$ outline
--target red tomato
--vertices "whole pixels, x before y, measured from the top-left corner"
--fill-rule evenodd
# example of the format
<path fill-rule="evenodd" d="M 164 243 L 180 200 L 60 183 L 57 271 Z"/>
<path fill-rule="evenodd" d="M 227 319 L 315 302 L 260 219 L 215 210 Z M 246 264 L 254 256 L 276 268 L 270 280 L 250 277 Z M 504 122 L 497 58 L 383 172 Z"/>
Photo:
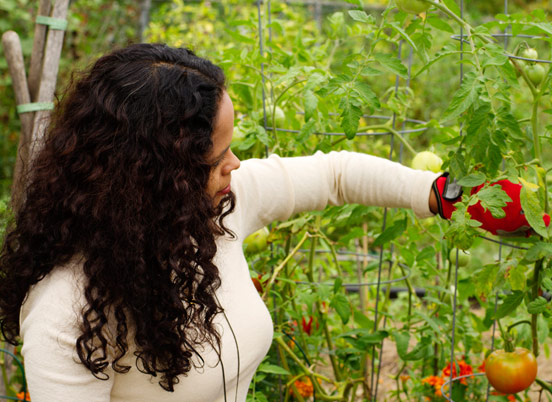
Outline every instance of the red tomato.
<path fill-rule="evenodd" d="M 537 362 L 535 356 L 528 349 L 518 347 L 512 352 L 507 352 L 503 350 L 497 350 L 491 353 L 485 361 L 485 373 L 490 383 L 497 391 L 507 394 L 512 394 L 520 392 L 528 388 L 534 381 L 537 375 Z"/>

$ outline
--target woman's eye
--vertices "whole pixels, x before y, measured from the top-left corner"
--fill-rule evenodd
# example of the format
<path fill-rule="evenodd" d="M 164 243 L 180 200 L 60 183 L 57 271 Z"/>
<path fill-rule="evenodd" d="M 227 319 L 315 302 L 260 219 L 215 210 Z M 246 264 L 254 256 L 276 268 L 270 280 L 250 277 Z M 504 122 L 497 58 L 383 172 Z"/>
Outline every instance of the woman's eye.
<path fill-rule="evenodd" d="M 224 159 L 226 157 L 224 156 L 218 160 L 217 161 L 213 163 L 212 167 L 216 167 L 220 165 Z"/>

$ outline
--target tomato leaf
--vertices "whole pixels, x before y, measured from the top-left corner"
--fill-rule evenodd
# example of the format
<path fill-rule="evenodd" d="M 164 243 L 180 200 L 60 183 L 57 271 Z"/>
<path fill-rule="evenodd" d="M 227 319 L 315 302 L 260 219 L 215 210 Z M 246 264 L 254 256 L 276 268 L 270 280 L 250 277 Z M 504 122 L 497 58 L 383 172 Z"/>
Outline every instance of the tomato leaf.
<path fill-rule="evenodd" d="M 353 92 L 357 94 L 361 100 L 365 103 L 365 106 L 369 108 L 370 112 L 380 107 L 381 106 L 378 97 L 366 83 L 355 81 L 352 88 Z"/>
<path fill-rule="evenodd" d="M 454 32 L 453 28 L 443 19 L 437 16 L 438 15 L 429 14 L 427 17 L 427 22 L 432 26 L 437 29 L 453 34 Z"/>
<path fill-rule="evenodd" d="M 318 99 L 315 95 L 313 91 L 310 89 L 306 89 L 303 95 L 303 96 L 305 111 L 305 121 L 309 121 L 313 116 L 317 109 L 318 103 Z"/>
<path fill-rule="evenodd" d="M 542 286 L 548 291 L 551 291 L 552 289 L 552 279 L 550 278 L 543 278 L 542 282 Z"/>
<path fill-rule="evenodd" d="M 350 100 L 352 99 L 348 96 L 346 96 L 341 99 L 339 107 L 342 111 L 341 116 L 341 125 L 347 138 L 350 139 L 354 138 L 358 129 L 359 121 L 363 114 L 361 109 Z"/>
<path fill-rule="evenodd" d="M 481 204 L 485 210 L 489 210 L 494 218 L 505 218 L 505 213 L 503 209 L 506 205 L 506 203 L 512 201 L 505 191 L 503 191 L 499 185 L 495 185 L 484 188 L 477 193 L 477 196 L 481 202 Z"/>
<path fill-rule="evenodd" d="M 399 332 L 393 332 L 393 336 L 397 347 L 397 352 L 400 358 L 405 361 L 412 360 L 420 360 L 429 357 L 433 355 L 433 348 L 431 340 L 431 337 L 423 337 L 415 346 L 409 353 L 408 350 L 410 335 L 408 332 L 404 331 Z"/>
<path fill-rule="evenodd" d="M 518 263 L 515 261 L 508 269 L 507 273 L 508 277 L 508 281 L 512 289 L 515 290 L 524 291 L 526 287 L 526 278 L 525 274 L 527 267 L 523 265 Z"/>
<path fill-rule="evenodd" d="M 525 293 L 521 291 L 515 291 L 506 296 L 502 304 L 498 308 L 494 317 L 495 319 L 499 319 L 504 317 L 508 315 L 514 311 L 520 305 L 523 300 Z"/>
<path fill-rule="evenodd" d="M 482 87 L 481 83 L 475 73 L 471 72 L 465 73 L 465 75 L 460 88 L 455 93 L 452 100 L 444 114 L 442 119 L 453 119 L 457 117 L 469 108 L 479 97 Z"/>
<path fill-rule="evenodd" d="M 348 300 L 346 296 L 342 294 L 335 294 L 330 303 L 330 306 L 334 308 L 340 317 L 343 324 L 347 324 L 351 315 L 351 308 Z"/>
<path fill-rule="evenodd" d="M 394 74 L 398 75 L 403 78 L 408 78 L 408 70 L 399 59 L 395 56 L 385 53 L 375 53 L 374 57 L 383 68 L 389 71 Z"/>
<path fill-rule="evenodd" d="M 460 9 L 455 0 L 443 0 L 443 1 L 448 8 L 455 14 L 459 17 L 460 17 L 461 13 Z"/>
<path fill-rule="evenodd" d="M 534 300 L 530 302 L 527 306 L 527 310 L 529 314 L 539 314 L 545 311 L 547 306 L 547 301 L 544 297 L 540 296 Z"/>
<path fill-rule="evenodd" d="M 374 17 L 368 15 L 365 11 L 359 10 L 350 10 L 352 11 L 348 11 L 348 13 L 354 21 L 363 22 L 367 23 L 372 24 L 375 22 Z"/>
<path fill-rule="evenodd" d="M 527 220 L 531 226 L 537 233 L 545 238 L 548 238 L 548 232 L 544 223 L 543 218 L 544 211 L 540 204 L 538 196 L 536 191 L 533 191 L 534 184 L 528 182 L 520 178 L 520 181 L 523 186 L 520 193 L 520 201 Z"/>
<path fill-rule="evenodd" d="M 470 187 L 474 187 L 478 186 L 482 184 L 486 181 L 486 176 L 484 173 L 480 172 L 476 172 L 464 177 L 457 182 L 461 186 Z"/>
<path fill-rule="evenodd" d="M 524 261 L 529 262 L 533 262 L 538 260 L 542 258 L 546 258 L 552 256 L 552 244 L 542 242 L 538 242 L 531 247 L 526 253 L 524 257 Z"/>
<path fill-rule="evenodd" d="M 380 246 L 393 240 L 400 236 L 406 229 L 407 225 L 407 221 L 406 218 L 401 220 L 395 221 L 394 224 L 386 228 L 375 240 L 373 244 L 374 247 Z"/>
<path fill-rule="evenodd" d="M 278 375 L 291 375 L 291 373 L 287 370 L 279 366 L 271 364 L 266 363 L 262 363 L 257 370 L 261 372 Z"/>

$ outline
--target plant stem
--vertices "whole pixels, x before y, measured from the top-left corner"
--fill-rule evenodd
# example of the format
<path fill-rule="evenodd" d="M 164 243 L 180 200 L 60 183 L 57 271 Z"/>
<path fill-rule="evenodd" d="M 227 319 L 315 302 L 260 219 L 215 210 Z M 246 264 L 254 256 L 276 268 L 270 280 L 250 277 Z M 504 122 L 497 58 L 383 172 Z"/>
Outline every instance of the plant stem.
<path fill-rule="evenodd" d="M 303 244 L 311 235 L 307 231 L 297 245 L 275 269 L 269 281 L 266 286 L 261 299 L 265 300 L 276 278 L 282 270 L 291 259 L 299 250 Z"/>
<path fill-rule="evenodd" d="M 283 367 L 285 370 L 290 371 L 284 351 L 282 349 L 281 345 L 277 346 L 280 357 L 280 360 Z M 305 402 L 305 401 L 297 389 L 294 383 L 292 381 L 291 387 L 292 388 L 294 397 L 300 402 Z M 287 400 L 287 395 L 286 398 Z"/>
<path fill-rule="evenodd" d="M 540 280 L 541 272 L 543 264 L 543 259 L 539 259 L 535 264 L 535 267 L 533 277 L 532 296 L 532 300 L 534 300 L 538 297 L 538 293 L 540 288 Z M 532 343 L 533 349 L 533 353 L 536 358 L 539 354 L 538 333 L 538 314 L 532 314 L 531 321 Z"/>

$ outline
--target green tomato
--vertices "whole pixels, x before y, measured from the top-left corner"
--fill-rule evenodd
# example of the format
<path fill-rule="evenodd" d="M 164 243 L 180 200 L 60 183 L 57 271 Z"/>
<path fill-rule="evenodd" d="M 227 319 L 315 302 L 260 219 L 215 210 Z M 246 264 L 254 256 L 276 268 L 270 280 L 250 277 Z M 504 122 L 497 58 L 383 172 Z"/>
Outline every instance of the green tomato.
<path fill-rule="evenodd" d="M 268 247 L 268 241 L 269 231 L 267 227 L 264 227 L 248 236 L 244 241 L 245 248 L 245 252 L 253 254 L 258 253 L 264 250 Z"/>
<path fill-rule="evenodd" d="M 428 151 L 424 151 L 415 155 L 410 166 L 414 169 L 421 170 L 428 170 L 437 173 L 441 172 L 441 167 L 443 163 L 442 159 L 432 152 Z"/>
<path fill-rule="evenodd" d="M 522 52 L 521 56 L 528 59 L 538 59 L 538 53 L 536 49 L 532 48 L 527 48 Z"/>
<path fill-rule="evenodd" d="M 459 250 L 458 253 L 458 266 L 460 267 L 468 266 L 471 260 L 471 255 Z M 451 249 L 449 253 L 449 259 L 451 262 L 451 264 L 456 265 L 456 258 L 457 250 L 455 249 Z"/>
<path fill-rule="evenodd" d="M 414 14 L 419 14 L 425 11 L 429 8 L 430 4 L 425 2 L 421 0 L 396 0 L 396 4 L 399 10 L 409 13 Z"/>
<path fill-rule="evenodd" d="M 525 67 L 525 72 L 530 81 L 532 82 L 535 87 L 539 86 L 539 85 L 543 80 L 545 75 L 545 71 L 541 64 L 535 64 L 533 65 L 529 65 Z"/>
<path fill-rule="evenodd" d="M 270 128 L 274 126 L 273 121 L 273 112 L 274 116 L 275 126 L 280 128 L 285 126 L 286 118 L 284 111 L 277 105 L 274 109 L 274 105 L 270 103 L 266 103 L 265 108 L 266 108 L 267 122 L 267 127 Z M 264 126 L 264 118 L 261 112 L 261 117 L 259 123 Z"/>

